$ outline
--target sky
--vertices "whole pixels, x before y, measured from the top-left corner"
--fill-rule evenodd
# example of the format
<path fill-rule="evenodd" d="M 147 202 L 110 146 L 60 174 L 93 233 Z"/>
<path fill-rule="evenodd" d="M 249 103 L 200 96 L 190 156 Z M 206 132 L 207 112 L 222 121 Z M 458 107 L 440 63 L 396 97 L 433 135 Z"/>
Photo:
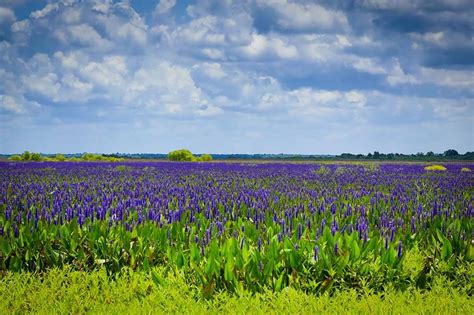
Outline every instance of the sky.
<path fill-rule="evenodd" d="M 46 153 L 111 152 L 164 153 L 183 147 L 197 153 L 278 153 L 325 154 L 384 152 L 412 153 L 455 149 L 462 153 L 474 150 L 474 2 L 470 0 L 323 0 L 319 1 L 277 0 L 219 0 L 185 1 L 174 0 L 82 1 L 0 0 L 0 153 L 18 153 L 26 150 Z"/>

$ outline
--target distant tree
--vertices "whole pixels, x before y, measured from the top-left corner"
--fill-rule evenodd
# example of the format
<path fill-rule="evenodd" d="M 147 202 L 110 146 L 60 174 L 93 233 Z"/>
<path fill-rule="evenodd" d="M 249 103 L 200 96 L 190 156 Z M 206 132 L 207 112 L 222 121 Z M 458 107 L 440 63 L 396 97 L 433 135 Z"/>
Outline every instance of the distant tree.
<path fill-rule="evenodd" d="M 466 152 L 463 156 L 463 159 L 466 160 L 474 160 L 474 152 L 468 152 L 470 151 Z"/>
<path fill-rule="evenodd" d="M 372 159 L 372 153 L 368 153 L 367 157 L 368 159 Z"/>
<path fill-rule="evenodd" d="M 35 161 L 41 161 L 42 159 L 41 155 L 39 154 L 41 153 L 32 153 L 30 157 L 30 160 Z"/>
<path fill-rule="evenodd" d="M 63 154 L 59 154 L 59 153 L 55 155 L 54 159 L 58 161 L 65 161 L 66 159 L 64 155 Z"/>
<path fill-rule="evenodd" d="M 426 156 L 429 157 L 433 157 L 435 155 L 433 151 L 430 151 L 426 153 Z"/>
<path fill-rule="evenodd" d="M 14 155 L 10 157 L 9 156 L 9 160 L 16 161 L 21 161 L 22 159 L 23 158 L 19 155 Z"/>
<path fill-rule="evenodd" d="M 444 156 L 449 157 L 455 157 L 459 155 L 459 154 L 456 150 L 452 149 L 450 149 L 444 152 Z"/>
<path fill-rule="evenodd" d="M 169 152 L 168 155 L 168 159 L 171 161 L 193 161 L 197 159 L 192 155 L 192 152 L 186 149 L 180 149 L 182 150 L 177 150 Z"/>
<path fill-rule="evenodd" d="M 379 159 L 380 157 L 380 153 L 378 151 L 374 151 L 373 158 L 375 159 Z"/>
<path fill-rule="evenodd" d="M 21 160 L 25 161 L 29 161 L 31 159 L 31 155 L 29 151 L 24 151 L 24 152 L 21 156 Z"/>
<path fill-rule="evenodd" d="M 200 156 L 200 160 L 205 162 L 208 161 L 212 161 L 213 158 L 212 157 L 210 154 L 204 154 Z"/>

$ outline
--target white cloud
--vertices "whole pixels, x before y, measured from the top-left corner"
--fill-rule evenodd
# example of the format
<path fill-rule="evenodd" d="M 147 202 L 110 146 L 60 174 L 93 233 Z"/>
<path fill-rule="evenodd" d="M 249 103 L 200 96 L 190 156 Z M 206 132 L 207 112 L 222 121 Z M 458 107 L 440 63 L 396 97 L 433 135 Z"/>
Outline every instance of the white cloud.
<path fill-rule="evenodd" d="M 472 71 L 468 70 L 437 69 L 424 67 L 417 68 L 413 74 L 407 73 L 402 69 L 399 62 L 397 61 L 389 75 L 386 77 L 389 84 L 394 86 L 404 84 L 430 84 L 458 89 L 474 90 L 474 76 Z"/>
<path fill-rule="evenodd" d="M 277 37 L 273 37 L 256 34 L 252 35 L 252 40 L 249 45 L 242 47 L 241 52 L 242 50 L 243 55 L 249 58 L 256 58 L 268 56 L 275 56 L 282 59 L 290 59 L 297 58 L 299 54 L 297 48 L 294 46 Z"/>
<path fill-rule="evenodd" d="M 211 59 L 222 60 L 226 58 L 225 54 L 222 50 L 213 48 L 204 48 L 203 50 L 202 48 L 202 53 L 207 57 Z"/>
<path fill-rule="evenodd" d="M 467 70 L 460 70 L 438 69 L 422 67 L 420 71 L 421 76 L 421 80 L 426 83 L 436 84 L 435 85 L 461 89 L 466 89 L 474 91 L 474 75 L 473 71 Z"/>
<path fill-rule="evenodd" d="M 116 87 L 125 85 L 124 77 L 127 73 L 127 67 L 124 56 L 110 56 L 104 57 L 102 62 L 91 62 L 87 64 L 84 68 L 80 69 L 80 72 L 83 77 L 88 79 L 91 82 L 98 86 L 107 88 L 112 86 L 116 86 Z"/>
<path fill-rule="evenodd" d="M 14 22 L 16 19 L 16 17 L 14 13 L 11 9 L 3 7 L 0 7 L 0 25 Z"/>
<path fill-rule="evenodd" d="M 373 74 L 385 74 L 386 70 L 382 67 L 378 65 L 371 59 L 367 58 L 356 57 L 353 59 L 355 59 L 353 63 L 352 64 L 353 68 L 359 71 L 368 73 Z"/>
<path fill-rule="evenodd" d="M 11 113 L 18 114 L 22 114 L 25 112 L 25 108 L 20 104 L 18 103 L 14 97 L 7 95 L 0 95 L 0 109 Z"/>
<path fill-rule="evenodd" d="M 160 0 L 155 9 L 155 10 L 158 14 L 162 14 L 166 13 L 172 9 L 176 4 L 176 0 Z"/>
<path fill-rule="evenodd" d="M 387 82 L 391 85 L 393 86 L 403 84 L 419 84 L 420 82 L 418 78 L 411 74 L 407 73 L 402 69 L 399 61 L 397 60 L 394 65 L 393 69 L 387 77 Z"/>
<path fill-rule="evenodd" d="M 50 98 L 54 102 L 60 101 L 58 96 L 61 86 L 58 80 L 58 76 L 54 73 L 48 73 L 44 75 L 33 74 L 22 77 L 22 82 L 27 89 L 32 92 Z"/>
<path fill-rule="evenodd" d="M 365 96 L 361 92 L 353 91 L 349 91 L 344 94 L 345 98 L 349 103 L 354 104 L 359 107 L 362 107 L 366 105 L 367 100 Z"/>
<path fill-rule="evenodd" d="M 343 12 L 329 10 L 318 4 L 312 3 L 296 3 L 292 1 L 282 0 L 258 0 L 257 4 L 262 7 L 273 9 L 277 14 L 277 22 L 279 26 L 286 30 L 299 31 L 322 31 L 347 30 L 349 26 L 347 18 Z"/>
<path fill-rule="evenodd" d="M 18 21 L 14 23 L 11 27 L 11 31 L 14 32 L 29 32 L 31 28 L 31 24 L 30 24 L 29 20 L 21 20 L 23 21 Z"/>
<path fill-rule="evenodd" d="M 226 74 L 223 70 L 220 64 L 216 63 L 205 63 L 198 65 L 197 68 L 201 69 L 206 76 L 213 79 L 221 79 L 226 76 Z"/>
<path fill-rule="evenodd" d="M 62 41 L 68 43 L 74 43 L 89 46 L 94 48 L 103 49 L 105 50 L 111 48 L 112 44 L 107 40 L 102 37 L 93 27 L 87 24 L 81 24 L 79 25 L 74 25 L 61 29 L 57 29 L 54 33 L 55 36 Z"/>
<path fill-rule="evenodd" d="M 30 14 L 30 17 L 34 19 L 40 19 L 45 17 L 55 11 L 57 12 L 59 9 L 59 4 L 55 3 L 48 3 L 44 8 L 40 10 L 34 11 Z"/>

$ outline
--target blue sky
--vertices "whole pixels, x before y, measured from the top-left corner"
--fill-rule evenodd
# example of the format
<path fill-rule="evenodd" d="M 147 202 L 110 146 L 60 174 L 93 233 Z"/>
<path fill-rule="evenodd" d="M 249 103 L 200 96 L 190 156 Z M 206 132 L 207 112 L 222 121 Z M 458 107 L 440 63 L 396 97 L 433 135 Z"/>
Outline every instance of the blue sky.
<path fill-rule="evenodd" d="M 299 1 L 293 0 L 121 1 L 41 1 L 1 0 L 0 5 L 0 153 L 14 153 L 26 150 L 48 153 L 61 152 L 166 152 L 179 148 L 188 148 L 194 152 L 229 153 L 283 153 L 322 154 L 382 152 L 442 152 L 450 147 L 462 152 L 474 150 L 474 18 L 474 3 L 469 0 L 407 0 Z"/>

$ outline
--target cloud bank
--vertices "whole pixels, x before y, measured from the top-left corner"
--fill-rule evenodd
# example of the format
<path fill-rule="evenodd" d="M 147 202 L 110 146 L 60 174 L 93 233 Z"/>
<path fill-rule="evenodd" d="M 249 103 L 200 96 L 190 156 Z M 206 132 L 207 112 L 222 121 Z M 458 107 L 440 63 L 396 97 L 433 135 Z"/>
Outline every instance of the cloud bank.
<path fill-rule="evenodd" d="M 68 0 L 28 3 L 9 1 L 0 6 L 0 151 L 5 153 L 26 150 L 46 152 L 165 152 L 184 146 L 196 152 L 234 153 L 338 153 L 442 151 L 452 147 L 462 152 L 474 149 L 474 40 L 474 5 L 469 1 L 294 1 L 290 0 L 220 1 L 85 1 Z"/>

